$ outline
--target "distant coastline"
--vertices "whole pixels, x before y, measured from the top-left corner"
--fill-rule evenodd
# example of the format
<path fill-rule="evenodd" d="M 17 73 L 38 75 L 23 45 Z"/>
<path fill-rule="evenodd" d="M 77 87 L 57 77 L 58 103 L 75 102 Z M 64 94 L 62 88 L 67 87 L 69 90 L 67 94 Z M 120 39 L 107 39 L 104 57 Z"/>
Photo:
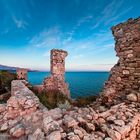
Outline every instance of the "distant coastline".
<path fill-rule="evenodd" d="M 66 70 L 66 72 L 109 72 L 109 70 Z M 0 70 L 4 70 L 13 71 L 17 71 L 15 70 L 21 67 L 15 67 L 11 66 L 3 65 L 0 64 Z M 34 70 L 26 68 L 28 69 L 28 72 L 51 72 L 48 70 Z"/>
<path fill-rule="evenodd" d="M 4 70 L 13 71 L 17 71 L 15 70 L 21 67 L 15 67 L 11 66 L 3 65 L 0 64 L 0 70 Z M 40 72 L 38 70 L 34 70 L 30 69 L 27 68 L 29 72 Z"/>

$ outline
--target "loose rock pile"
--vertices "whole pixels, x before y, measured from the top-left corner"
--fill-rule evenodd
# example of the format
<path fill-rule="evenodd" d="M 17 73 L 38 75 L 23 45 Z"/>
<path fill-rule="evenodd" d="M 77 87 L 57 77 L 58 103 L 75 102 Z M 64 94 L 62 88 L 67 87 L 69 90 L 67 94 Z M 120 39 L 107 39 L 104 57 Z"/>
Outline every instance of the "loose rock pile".
<path fill-rule="evenodd" d="M 47 108 L 43 107 L 36 96 L 26 87 L 27 82 L 25 81 L 16 80 L 12 82 L 12 97 L 8 100 L 7 104 L 0 104 L 0 131 L 5 135 L 0 135 L 0 138 L 5 139 L 11 139 L 15 138 L 19 139 L 36 140 L 92 140 L 134 140 L 138 139 L 138 136 L 140 132 L 140 107 L 139 103 L 135 102 L 129 103 L 121 103 L 110 108 L 106 108 L 104 105 L 102 108 L 99 105 L 95 110 L 93 105 L 83 108 L 73 107 L 71 110 L 67 111 L 63 109 L 57 108 L 51 110 L 47 110 Z"/>
<path fill-rule="evenodd" d="M 140 18 L 136 18 L 138 19 L 130 19 L 127 21 L 116 26 L 112 27 L 112 31 L 115 38 L 116 43 L 115 44 L 115 49 L 119 58 L 118 63 L 112 68 L 110 77 L 108 81 L 106 83 L 104 90 L 104 96 L 109 99 L 106 100 L 112 102 L 115 96 L 119 96 L 122 98 L 127 98 L 132 101 L 136 101 L 140 102 Z"/>

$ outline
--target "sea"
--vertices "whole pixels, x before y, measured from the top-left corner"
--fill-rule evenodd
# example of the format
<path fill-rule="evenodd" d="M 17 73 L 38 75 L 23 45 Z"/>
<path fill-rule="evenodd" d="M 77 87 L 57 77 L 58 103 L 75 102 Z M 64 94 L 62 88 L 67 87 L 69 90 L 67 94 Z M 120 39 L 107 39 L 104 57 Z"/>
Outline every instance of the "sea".
<path fill-rule="evenodd" d="M 65 79 L 68 84 L 70 89 L 71 95 L 72 98 L 75 99 L 79 97 L 85 97 L 93 95 L 98 95 L 102 90 L 105 82 L 108 78 L 109 76 L 109 72 L 66 72 L 65 75 Z M 28 72 L 28 78 L 29 82 L 33 85 L 39 85 L 43 83 L 44 78 L 50 75 L 50 72 Z"/>

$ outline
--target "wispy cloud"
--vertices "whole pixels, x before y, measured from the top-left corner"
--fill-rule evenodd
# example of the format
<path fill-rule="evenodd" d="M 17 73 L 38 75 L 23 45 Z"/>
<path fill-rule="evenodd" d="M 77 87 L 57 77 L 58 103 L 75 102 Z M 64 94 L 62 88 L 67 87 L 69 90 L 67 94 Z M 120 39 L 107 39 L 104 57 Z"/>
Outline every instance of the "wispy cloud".
<path fill-rule="evenodd" d="M 84 55 L 82 54 L 79 54 L 75 55 L 71 58 L 74 59 L 80 59 L 84 57 Z"/>
<path fill-rule="evenodd" d="M 62 42 L 61 37 L 61 33 L 58 27 L 53 27 L 49 29 L 47 29 L 49 30 L 45 29 L 41 32 L 33 37 L 29 42 L 30 45 L 34 47 L 41 48 L 51 48 L 56 47 L 54 48 L 59 47 L 60 47 L 62 43 L 61 40 Z"/>
<path fill-rule="evenodd" d="M 5 28 L 1 33 L 1 35 L 5 35 L 9 32 L 9 28 Z"/>
<path fill-rule="evenodd" d="M 93 19 L 93 16 L 91 15 L 87 15 L 89 16 L 86 16 L 80 19 L 78 22 L 76 26 L 78 27 L 82 25 L 83 23 L 88 22 L 92 19 Z"/>
<path fill-rule="evenodd" d="M 50 52 L 48 51 L 47 51 L 42 55 L 45 57 L 49 57 L 50 56 Z"/>
<path fill-rule="evenodd" d="M 112 18 L 111 18 L 105 22 L 105 25 L 109 25 L 108 24 L 117 20 L 122 16 L 124 15 L 133 9 L 133 6 L 130 7 L 119 14 L 115 15 L 117 16 L 112 16 Z"/>
<path fill-rule="evenodd" d="M 93 16 L 92 15 L 88 15 L 86 16 L 85 16 L 81 18 L 77 21 L 77 23 L 72 29 L 72 30 L 67 33 L 67 38 L 63 41 L 63 45 L 64 45 L 72 41 L 73 36 L 76 32 L 77 29 L 84 24 L 91 21 L 93 18 Z"/>
<path fill-rule="evenodd" d="M 26 21 L 19 19 L 18 20 L 16 16 L 12 16 L 12 20 L 13 20 L 17 28 L 26 29 L 26 28 L 28 24 Z"/>
<path fill-rule="evenodd" d="M 81 70 L 84 71 L 90 71 L 88 70 L 93 71 L 108 71 L 112 68 L 114 64 L 92 64 L 90 65 L 86 64 L 82 65 L 78 64 L 78 65 L 67 66 L 68 71 L 69 70 L 70 70 L 74 71 L 72 70 L 77 71 Z"/>
<path fill-rule="evenodd" d="M 124 4 L 125 1 L 124 0 L 118 1 L 119 0 L 114 0 L 106 6 L 105 7 L 101 13 L 100 17 L 97 17 L 96 20 L 96 25 L 95 23 L 93 27 L 92 25 L 92 29 L 94 29 L 100 26 L 101 24 L 108 25 L 113 22 L 120 18 L 127 13 L 133 9 L 133 8 L 131 5 L 129 8 L 122 10 L 121 10 L 122 12 L 120 13 L 120 9 L 121 9 L 123 4 Z"/>
<path fill-rule="evenodd" d="M 92 51 L 92 50 L 96 49 L 97 51 L 104 47 L 103 45 L 108 44 L 110 44 L 110 41 L 113 42 L 113 35 L 112 37 L 111 31 L 101 31 L 98 33 L 94 33 L 90 36 L 84 39 L 73 41 L 69 43 L 64 47 L 67 49 L 73 49 L 73 51 L 75 51 L 79 52 L 77 51 L 82 50 L 84 54 L 84 51 Z"/>

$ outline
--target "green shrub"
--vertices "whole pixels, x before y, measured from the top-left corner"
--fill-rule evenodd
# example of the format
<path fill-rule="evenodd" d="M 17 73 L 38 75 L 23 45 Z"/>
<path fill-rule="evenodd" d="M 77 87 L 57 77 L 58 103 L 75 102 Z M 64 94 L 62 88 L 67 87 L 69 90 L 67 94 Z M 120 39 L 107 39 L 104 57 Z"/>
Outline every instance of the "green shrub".
<path fill-rule="evenodd" d="M 64 104 L 65 104 L 66 101 L 70 103 L 70 99 L 69 99 L 63 94 L 58 91 L 57 91 L 51 90 L 53 91 L 46 91 L 48 92 L 43 91 L 42 93 L 36 93 L 34 92 L 38 97 L 39 98 L 41 103 L 49 109 L 55 108 L 59 106 L 58 105 L 59 103 Z"/>
<path fill-rule="evenodd" d="M 89 105 L 95 101 L 96 101 L 97 97 L 98 96 L 93 95 L 95 96 L 81 97 L 79 97 L 75 100 L 74 105 L 80 107 L 84 107 L 88 105 Z"/>
<path fill-rule="evenodd" d="M 2 94 L 11 90 L 11 81 L 15 79 L 16 79 L 16 74 L 15 73 L 11 73 L 11 72 L 5 70 L 1 70 L 0 73 L 0 94 Z"/>
<path fill-rule="evenodd" d="M 6 103 L 9 98 L 11 97 L 11 93 L 9 92 L 5 93 L 0 95 L 0 103 Z"/>
<path fill-rule="evenodd" d="M 61 110 L 62 109 L 66 110 L 71 108 L 71 105 L 69 101 L 67 100 L 66 99 L 65 103 L 58 102 L 57 104 L 57 108 L 58 106 Z"/>

